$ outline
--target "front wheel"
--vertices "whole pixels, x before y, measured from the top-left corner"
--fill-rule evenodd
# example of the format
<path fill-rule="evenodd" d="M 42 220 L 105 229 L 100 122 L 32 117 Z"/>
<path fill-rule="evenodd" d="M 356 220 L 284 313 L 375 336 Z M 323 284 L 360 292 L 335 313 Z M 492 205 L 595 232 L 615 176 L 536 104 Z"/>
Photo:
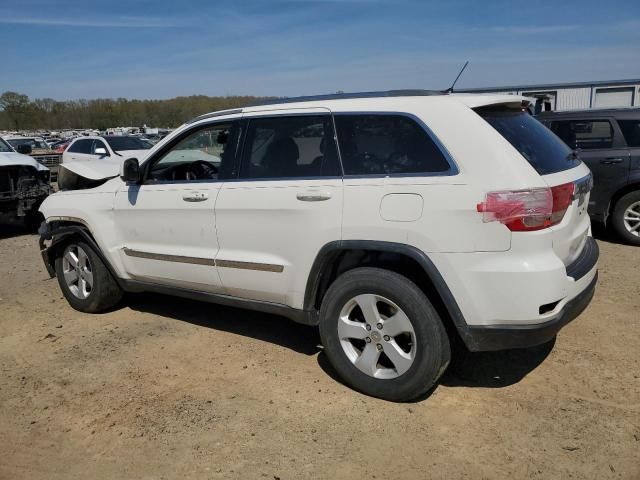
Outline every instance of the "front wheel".
<path fill-rule="evenodd" d="M 450 361 L 451 351 L 446 331 L 436 311 L 422 291 L 406 277 L 387 270 L 375 268 L 358 268 L 343 274 L 330 287 L 323 300 L 320 315 L 320 334 L 327 357 L 337 372 L 346 383 L 365 394 L 393 401 L 409 401 L 421 396 L 434 386 Z"/>
<path fill-rule="evenodd" d="M 640 246 L 640 191 L 634 191 L 622 196 L 616 203 L 612 215 L 612 226 L 618 235 L 627 243 Z"/>
<path fill-rule="evenodd" d="M 56 276 L 61 289 L 66 299 L 73 308 L 82 312 L 95 313 L 105 311 L 117 304 L 124 294 L 100 258 L 88 244 L 79 241 L 67 244 L 55 262 Z"/>

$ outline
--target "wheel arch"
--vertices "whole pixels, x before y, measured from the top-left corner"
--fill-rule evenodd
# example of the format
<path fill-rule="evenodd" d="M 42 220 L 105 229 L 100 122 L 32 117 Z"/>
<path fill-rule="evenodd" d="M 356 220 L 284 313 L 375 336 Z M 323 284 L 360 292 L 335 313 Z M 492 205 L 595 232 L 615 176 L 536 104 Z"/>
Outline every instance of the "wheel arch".
<path fill-rule="evenodd" d="M 399 273 L 416 283 L 430 300 L 440 315 L 450 336 L 457 334 L 468 347 L 467 323 L 451 291 L 437 268 L 425 253 L 413 246 L 392 242 L 364 240 L 342 240 L 328 243 L 319 251 L 311 269 L 305 290 L 304 309 L 308 311 L 318 311 L 323 298 L 330 285 L 342 274 L 352 269 L 367 266 L 375 266 Z"/>
<path fill-rule="evenodd" d="M 39 230 L 40 236 L 39 243 L 42 256 L 49 274 L 53 278 L 55 275 L 55 260 L 59 256 L 61 251 L 70 243 L 74 241 L 82 241 L 90 246 L 106 267 L 118 284 L 122 287 L 122 282 L 109 261 L 101 250 L 87 224 L 80 219 L 63 218 L 59 219 L 49 220 Z M 45 241 L 51 241 L 47 247 Z"/>
<path fill-rule="evenodd" d="M 617 202 L 624 196 L 629 193 L 636 191 L 640 191 L 640 173 L 630 180 L 631 181 L 621 188 L 616 191 L 611 197 L 607 211 L 607 215 L 605 220 L 605 224 L 608 224 L 616 206 Z"/>
<path fill-rule="evenodd" d="M 629 183 L 615 192 L 611 198 L 609 211 L 612 213 L 615 206 L 620 199 L 627 194 L 636 191 L 640 191 L 640 177 L 634 181 Z"/>

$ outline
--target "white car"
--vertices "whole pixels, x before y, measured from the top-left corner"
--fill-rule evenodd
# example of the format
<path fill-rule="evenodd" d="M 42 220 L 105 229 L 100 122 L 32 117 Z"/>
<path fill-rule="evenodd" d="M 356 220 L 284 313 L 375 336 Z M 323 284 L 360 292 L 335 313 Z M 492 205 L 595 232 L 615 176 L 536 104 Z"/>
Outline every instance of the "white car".
<path fill-rule="evenodd" d="M 114 135 L 112 136 L 91 136 L 79 137 L 71 142 L 62 155 L 62 163 L 58 182 L 62 188 L 70 188 L 78 184 L 77 176 L 90 181 L 96 181 L 118 175 L 122 159 L 134 157 L 142 161 L 152 145 L 134 136 Z M 70 170 L 74 175 L 68 175 Z"/>
<path fill-rule="evenodd" d="M 592 183 L 589 169 L 553 134 L 523 110 L 528 104 L 521 96 L 445 94 L 439 92 L 413 91 L 338 95 L 295 99 L 203 115 L 184 125 L 157 145 L 142 162 L 124 158 L 119 176 L 91 189 L 60 192 L 48 198 L 41 207 L 47 223 L 40 231 L 44 262 L 72 307 L 85 312 L 99 312 L 117 305 L 125 292 L 152 291 L 276 313 L 319 328 L 325 354 L 343 380 L 361 392 L 400 402 L 421 396 L 435 384 L 450 362 L 452 341 L 459 339 L 472 351 L 525 347 L 548 342 L 589 304 L 596 286 L 598 249 L 592 237 L 586 208 Z"/>

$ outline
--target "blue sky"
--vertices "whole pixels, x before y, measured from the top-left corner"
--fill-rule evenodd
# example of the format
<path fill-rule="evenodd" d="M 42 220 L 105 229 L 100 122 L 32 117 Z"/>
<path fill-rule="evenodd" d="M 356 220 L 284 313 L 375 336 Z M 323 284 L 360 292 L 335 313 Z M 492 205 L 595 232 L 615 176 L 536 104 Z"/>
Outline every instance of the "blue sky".
<path fill-rule="evenodd" d="M 195 94 L 218 95 L 244 94 L 265 95 L 300 95 L 334 92 L 410 88 L 446 88 L 466 59 L 471 63 L 458 85 L 464 87 L 636 78 L 640 77 L 640 1 L 456 0 L 437 2 L 414 0 L 318 0 L 152 1 L 0 0 L 0 91 L 16 90 L 33 97 L 52 97 L 58 99 L 107 97 L 160 98 Z"/>

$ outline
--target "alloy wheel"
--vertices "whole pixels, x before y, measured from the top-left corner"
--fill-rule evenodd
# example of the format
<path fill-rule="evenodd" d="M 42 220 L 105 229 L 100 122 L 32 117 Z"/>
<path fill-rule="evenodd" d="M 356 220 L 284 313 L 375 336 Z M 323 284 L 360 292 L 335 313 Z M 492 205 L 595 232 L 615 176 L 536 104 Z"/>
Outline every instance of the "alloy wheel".
<path fill-rule="evenodd" d="M 347 301 L 339 314 L 338 325 L 338 334 L 343 351 L 354 366 L 367 375 L 380 379 L 391 379 L 396 378 L 405 373 L 411 366 L 415 358 L 416 348 L 416 335 L 412 324 L 408 317 L 397 304 L 382 296 L 373 294 L 361 294 Z"/>
<path fill-rule="evenodd" d="M 624 225 L 628 232 L 636 236 L 640 236 L 640 201 L 631 204 L 627 208 L 624 213 L 623 220 L 624 218 Z"/>
<path fill-rule="evenodd" d="M 80 299 L 86 299 L 90 294 L 93 288 L 93 271 L 90 260 L 84 249 L 77 245 L 69 245 L 65 250 L 63 256 L 63 262 L 62 266 L 65 282 L 71 293 L 76 297 Z"/>

